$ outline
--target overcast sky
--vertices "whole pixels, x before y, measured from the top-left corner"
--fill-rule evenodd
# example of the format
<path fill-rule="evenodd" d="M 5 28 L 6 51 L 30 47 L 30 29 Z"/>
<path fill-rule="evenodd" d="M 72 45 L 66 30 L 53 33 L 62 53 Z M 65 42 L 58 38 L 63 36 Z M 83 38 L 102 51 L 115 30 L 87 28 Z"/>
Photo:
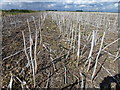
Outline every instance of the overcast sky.
<path fill-rule="evenodd" d="M 15 1 L 20 2 L 64 2 L 71 3 L 72 2 L 77 3 L 81 3 L 85 2 L 89 3 L 98 2 L 118 2 L 120 0 L 0 0 L 0 1 L 5 2 L 17 2 Z"/>
<path fill-rule="evenodd" d="M 3 6 L 1 7 L 0 8 L 1 9 L 25 9 L 40 10 L 46 10 L 50 9 L 55 10 L 53 9 L 60 10 L 71 10 L 69 11 L 73 10 L 71 11 L 77 10 L 92 11 L 98 11 L 113 12 L 117 12 L 118 8 L 118 3 L 116 3 L 120 0 L 0 0 L 1 2 L 0 1 L 0 6 Z"/>

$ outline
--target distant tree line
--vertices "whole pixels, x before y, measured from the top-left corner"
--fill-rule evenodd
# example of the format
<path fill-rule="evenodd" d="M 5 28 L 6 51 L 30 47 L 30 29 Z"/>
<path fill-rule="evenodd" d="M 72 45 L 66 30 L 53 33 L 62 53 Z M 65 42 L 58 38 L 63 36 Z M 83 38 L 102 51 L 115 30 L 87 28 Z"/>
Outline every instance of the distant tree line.
<path fill-rule="evenodd" d="M 48 11 L 59 11 L 57 10 L 45 10 Z"/>
<path fill-rule="evenodd" d="M 74 12 L 83 12 L 83 10 L 77 10 Z M 45 10 L 48 11 L 59 11 L 57 10 L 52 10 L 48 9 L 50 10 Z M 60 10 L 63 11 L 67 11 L 65 10 Z M 68 9 L 68 11 L 69 11 L 69 10 Z"/>
<path fill-rule="evenodd" d="M 76 12 L 83 12 L 83 10 L 76 10 Z"/>
<path fill-rule="evenodd" d="M 17 9 L 13 9 L 9 10 L 1 10 L 4 12 L 8 12 L 13 13 L 11 12 L 18 13 L 27 13 L 36 12 L 33 10 L 29 10 L 19 9 L 21 10 Z"/>
<path fill-rule="evenodd" d="M 2 14 L 3 16 L 8 14 L 13 15 L 15 15 L 21 13 L 30 13 L 37 12 L 39 11 L 29 10 L 22 10 L 16 9 L 13 9 L 9 10 L 2 10 Z"/>

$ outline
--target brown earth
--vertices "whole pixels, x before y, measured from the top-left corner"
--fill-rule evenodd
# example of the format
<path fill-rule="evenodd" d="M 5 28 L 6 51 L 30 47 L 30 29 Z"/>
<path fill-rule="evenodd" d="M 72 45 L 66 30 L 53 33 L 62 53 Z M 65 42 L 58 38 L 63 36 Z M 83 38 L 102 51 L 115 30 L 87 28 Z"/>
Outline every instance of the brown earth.
<path fill-rule="evenodd" d="M 59 29 L 56 24 L 56 22 L 53 22 L 49 16 L 45 19 L 44 25 L 41 27 L 42 41 L 41 46 L 38 41 L 37 54 L 37 63 L 38 69 L 36 75 L 35 73 L 36 81 L 36 87 L 38 88 L 42 88 L 46 87 L 46 85 L 49 78 L 50 80 L 49 87 L 52 88 L 63 88 L 72 84 L 79 80 L 81 81 L 82 77 L 81 78 L 80 72 L 81 72 L 85 75 L 86 79 L 86 87 L 94 88 L 92 87 L 98 88 L 100 84 L 104 77 L 108 76 L 109 74 L 102 67 L 99 73 L 93 82 L 92 84 L 91 81 L 91 75 L 93 71 L 93 70 L 92 66 L 89 72 L 86 72 L 85 68 L 83 68 L 84 66 L 84 62 L 86 61 L 86 57 L 88 56 L 90 48 L 86 48 L 84 55 L 81 59 L 77 68 L 76 65 L 77 61 L 76 57 L 78 57 L 73 53 L 71 51 L 67 59 L 66 60 L 67 53 L 68 55 L 69 46 L 65 45 L 64 41 L 62 41 L 60 36 Z M 11 72 L 13 76 L 16 76 L 14 78 L 13 87 L 16 88 L 21 88 L 21 85 L 19 81 L 15 78 L 16 77 L 19 77 L 19 79 L 26 82 L 29 88 L 35 87 L 33 85 L 32 73 L 31 73 L 29 68 L 25 68 L 27 61 L 26 57 L 23 51 L 9 58 L 5 59 L 7 57 L 14 54 L 14 53 L 24 49 L 22 31 L 24 31 L 26 39 L 27 47 L 29 47 L 29 32 L 26 20 L 28 18 L 30 21 L 30 25 L 32 33 L 33 39 L 35 36 L 35 26 L 31 18 L 31 16 L 35 16 L 36 20 L 37 26 L 39 26 L 37 21 L 41 13 L 34 13 L 36 14 L 32 14 L 17 16 L 9 16 L 3 17 L 3 28 L 2 32 L 3 36 L 2 47 L 2 60 L 3 58 L 2 65 L 2 87 L 7 87 L 10 81 L 11 74 Z M 114 57 L 111 56 L 104 52 L 101 53 L 100 61 L 98 61 L 102 64 L 104 62 L 103 66 L 108 70 L 110 71 L 112 75 L 114 75 L 118 73 L 117 59 L 114 63 L 113 61 Z M 108 32 L 105 39 L 104 46 L 110 43 L 118 38 L 117 33 L 109 32 Z M 110 46 L 106 51 L 107 51 L 115 55 L 116 55 L 117 49 L 116 49 L 118 45 L 115 43 L 115 44 Z M 18 20 L 22 21 L 15 26 L 14 24 L 10 24 L 10 22 L 16 21 Z M 64 66 L 66 66 L 67 72 L 67 81 L 65 84 L 65 70 Z M 55 63 L 56 70 L 54 70 L 53 64 L 51 58 L 50 59 L 51 55 L 54 60 L 54 65 Z M 77 84 L 72 87 L 80 88 L 80 84 Z M 96 49 L 93 56 L 96 57 L 98 51 Z M 99 70 L 100 66 L 98 63 L 97 71 Z M 95 58 L 93 58 L 93 64 L 94 66 L 94 62 Z M 47 48 L 47 49 L 43 46 L 44 44 Z M 49 52 L 51 48 L 52 52 Z M 20 72 L 24 69 L 22 73 Z M 38 38 L 39 42 L 40 38 Z M 99 49 L 99 44 L 98 47 Z M 82 49 L 83 45 L 81 48 Z"/>

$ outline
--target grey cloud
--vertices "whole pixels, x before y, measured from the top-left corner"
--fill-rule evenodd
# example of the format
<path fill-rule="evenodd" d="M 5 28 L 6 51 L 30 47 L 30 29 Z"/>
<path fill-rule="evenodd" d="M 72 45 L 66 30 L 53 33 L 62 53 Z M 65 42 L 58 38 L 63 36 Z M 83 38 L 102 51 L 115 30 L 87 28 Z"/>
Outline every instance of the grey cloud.
<path fill-rule="evenodd" d="M 54 10 L 52 9 L 59 10 L 66 10 L 73 11 L 77 10 L 90 11 L 95 11 L 93 10 L 97 11 L 112 12 L 117 12 L 117 10 L 116 3 L 118 2 L 108 2 L 96 3 L 92 3 L 88 4 L 90 3 L 80 4 L 71 3 L 57 2 L 12 2 L 14 3 L 10 2 L 12 3 L 2 3 L 1 6 L 2 4 L 2 9 L 24 9 L 39 10 L 46 10 L 50 9 Z"/>

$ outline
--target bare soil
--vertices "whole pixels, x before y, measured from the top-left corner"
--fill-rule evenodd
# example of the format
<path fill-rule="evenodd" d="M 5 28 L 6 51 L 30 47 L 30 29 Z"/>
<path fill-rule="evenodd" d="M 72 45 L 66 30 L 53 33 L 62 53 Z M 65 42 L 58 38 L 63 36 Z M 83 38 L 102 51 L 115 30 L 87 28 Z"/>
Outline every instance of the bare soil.
<path fill-rule="evenodd" d="M 71 51 L 69 55 L 68 55 L 69 46 L 67 46 L 60 36 L 59 29 L 55 21 L 52 21 L 51 17 L 49 16 L 48 15 L 44 22 L 44 24 L 41 28 L 42 42 L 41 44 L 38 42 L 37 53 L 37 63 L 38 69 L 36 75 L 35 73 L 36 81 L 36 88 L 45 88 L 47 84 L 47 83 L 49 79 L 49 85 L 46 87 L 53 88 L 64 88 L 68 86 L 69 87 L 74 87 L 79 88 L 81 84 L 73 84 L 80 81 L 81 83 L 82 78 L 79 72 L 83 73 L 83 77 L 85 78 L 86 82 L 86 87 L 89 88 L 99 88 L 99 85 L 106 76 L 110 76 L 110 74 L 99 64 L 98 63 L 97 72 L 98 72 L 100 68 L 100 72 L 97 75 L 94 81 L 91 84 L 91 77 L 93 70 L 93 66 L 87 73 L 84 67 L 86 59 L 88 56 L 90 48 L 86 49 L 84 55 L 81 59 L 77 68 L 76 65 L 77 61 L 76 56 L 77 58 L 76 54 L 72 53 Z M 19 15 L 7 16 L 3 17 L 3 26 L 2 33 L 3 37 L 2 46 L 2 60 L 3 58 L 2 65 L 2 87 L 6 89 L 10 81 L 11 75 L 11 74 L 14 76 L 13 88 L 21 88 L 21 84 L 15 77 L 20 77 L 18 78 L 22 81 L 26 81 L 28 87 L 30 88 L 34 88 L 33 84 L 32 73 L 31 73 L 29 68 L 25 68 L 25 67 L 27 63 L 27 59 L 25 55 L 24 51 L 22 51 L 13 56 L 6 58 L 7 57 L 19 51 L 24 49 L 22 31 L 24 31 L 27 45 L 28 48 L 29 46 L 29 30 L 27 24 L 26 19 L 29 19 L 33 39 L 35 36 L 35 27 L 34 23 L 31 18 L 31 16 L 34 16 L 38 27 L 38 19 L 41 14 L 42 13 L 35 13 L 31 14 L 23 14 Z M 112 75 L 116 75 L 118 72 L 118 68 L 117 63 L 118 65 L 117 59 L 115 62 L 113 61 L 114 57 L 105 52 L 101 52 L 101 56 L 99 59 L 99 63 L 103 64 L 103 65 Z M 118 34 L 113 32 L 108 32 L 106 36 L 104 46 L 105 46 L 118 38 Z M 118 44 L 116 43 L 112 45 L 106 51 L 110 52 L 111 54 L 116 55 L 117 51 Z M 63 66 L 66 66 L 67 74 L 67 80 L 65 83 L 65 67 Z M 92 56 L 96 57 L 98 51 L 94 51 Z M 55 69 L 54 69 L 52 60 L 50 57 L 52 56 L 55 65 Z M 82 44 L 81 46 L 81 50 L 83 48 Z M 46 45 L 47 49 L 43 46 Z M 40 38 L 41 37 L 38 37 L 39 42 Z M 67 54 L 68 58 L 66 60 Z M 25 70 L 22 72 L 20 71 Z M 51 48 L 52 52 L 50 50 Z M 95 58 L 92 59 L 95 60 Z M 99 49 L 99 44 L 98 47 Z M 94 66 L 94 61 L 93 64 Z"/>

